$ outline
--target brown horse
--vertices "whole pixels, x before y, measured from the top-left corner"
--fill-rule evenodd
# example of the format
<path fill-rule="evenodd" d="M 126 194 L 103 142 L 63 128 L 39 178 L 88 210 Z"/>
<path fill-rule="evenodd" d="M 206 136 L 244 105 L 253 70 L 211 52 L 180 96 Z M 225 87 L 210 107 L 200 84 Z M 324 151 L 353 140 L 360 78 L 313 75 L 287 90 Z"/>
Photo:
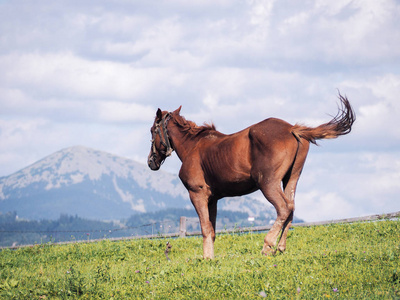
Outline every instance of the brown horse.
<path fill-rule="evenodd" d="M 295 193 L 298 180 L 303 168 L 309 148 L 309 142 L 316 144 L 317 139 L 331 139 L 349 133 L 355 120 L 355 114 L 347 98 L 339 95 L 340 103 L 339 112 L 331 121 L 314 128 L 296 124 L 294 126 L 280 119 L 270 118 L 263 121 L 234 134 L 226 135 L 217 131 L 213 125 L 198 126 L 180 115 L 181 106 L 173 112 L 162 111 L 158 109 L 154 123 L 151 128 L 152 140 L 151 150 L 148 159 L 148 165 L 153 170 L 158 170 L 166 158 L 175 150 L 182 163 L 179 176 L 187 190 L 199 217 L 203 238 L 203 257 L 212 259 L 214 255 L 214 249 L 217 209 L 217 201 L 223 197 L 244 195 L 260 189 L 263 194 L 275 208 L 277 212 L 277 218 L 264 240 L 262 254 L 274 254 L 277 250 L 283 252 L 286 248 L 286 238 L 293 218 Z"/>

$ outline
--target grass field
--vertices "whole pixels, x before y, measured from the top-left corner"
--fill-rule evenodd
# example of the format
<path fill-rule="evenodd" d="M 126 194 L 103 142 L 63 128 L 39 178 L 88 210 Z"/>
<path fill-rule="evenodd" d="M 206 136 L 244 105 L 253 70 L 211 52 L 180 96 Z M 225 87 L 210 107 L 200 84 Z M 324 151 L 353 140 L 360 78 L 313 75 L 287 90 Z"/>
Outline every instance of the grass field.
<path fill-rule="evenodd" d="M 0 252 L 0 299 L 212 299 L 400 299 L 400 220 L 298 228 L 290 230 L 287 253 L 272 257 L 260 256 L 264 235 L 252 233 L 244 235 L 222 234 L 217 236 L 215 247 L 216 260 L 208 261 L 202 259 L 202 239 L 197 237 L 169 240 L 173 247 L 169 255 L 171 261 L 167 261 L 164 251 L 167 240 L 138 240 L 60 245 L 42 245 L 16 250 L 4 250 Z"/>

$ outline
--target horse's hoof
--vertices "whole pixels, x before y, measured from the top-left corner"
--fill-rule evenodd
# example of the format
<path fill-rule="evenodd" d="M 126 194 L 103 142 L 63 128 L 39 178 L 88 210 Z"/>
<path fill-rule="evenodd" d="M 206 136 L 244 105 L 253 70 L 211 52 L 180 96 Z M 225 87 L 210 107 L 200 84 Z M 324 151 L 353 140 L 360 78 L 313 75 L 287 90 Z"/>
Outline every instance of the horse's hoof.
<path fill-rule="evenodd" d="M 262 253 L 261 251 L 262 255 L 267 256 L 274 256 L 276 254 L 276 250 L 275 250 L 269 246 L 264 248 L 263 247 Z"/>
<path fill-rule="evenodd" d="M 286 249 L 286 248 L 277 247 L 279 248 L 277 249 L 280 253 L 284 253 Z"/>

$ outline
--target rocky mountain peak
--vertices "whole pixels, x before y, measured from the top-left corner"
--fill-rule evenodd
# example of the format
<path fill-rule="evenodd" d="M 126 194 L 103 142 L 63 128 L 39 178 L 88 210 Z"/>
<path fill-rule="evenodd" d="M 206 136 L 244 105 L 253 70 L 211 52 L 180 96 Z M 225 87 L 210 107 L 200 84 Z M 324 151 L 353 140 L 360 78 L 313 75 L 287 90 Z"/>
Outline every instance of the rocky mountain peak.
<path fill-rule="evenodd" d="M 30 219 L 56 219 L 62 214 L 78 215 L 82 217 L 94 219 L 118 219 L 125 218 L 137 213 L 157 211 L 166 208 L 192 208 L 187 192 L 177 175 L 161 171 L 153 172 L 145 164 L 97 150 L 81 146 L 75 146 L 58 151 L 19 171 L 9 176 L 0 178 L 0 212 L 16 211 L 20 217 Z M 270 208 L 256 200 L 246 201 L 242 198 L 233 198 L 226 201 L 221 201 L 219 207 L 223 209 L 247 212 L 254 216 L 267 209 L 270 214 Z"/>

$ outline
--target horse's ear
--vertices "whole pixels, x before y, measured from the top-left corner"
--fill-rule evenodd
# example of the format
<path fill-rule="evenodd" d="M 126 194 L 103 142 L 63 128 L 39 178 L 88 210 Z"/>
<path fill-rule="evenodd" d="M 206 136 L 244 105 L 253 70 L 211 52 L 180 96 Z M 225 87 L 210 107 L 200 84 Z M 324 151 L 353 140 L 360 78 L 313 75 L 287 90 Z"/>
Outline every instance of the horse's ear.
<path fill-rule="evenodd" d="M 156 118 L 158 119 L 162 119 L 162 112 L 160 108 L 159 107 L 156 114 Z"/>
<path fill-rule="evenodd" d="M 180 113 L 180 111 L 182 107 L 182 104 L 178 109 L 173 112 L 175 114 L 179 115 Z"/>

